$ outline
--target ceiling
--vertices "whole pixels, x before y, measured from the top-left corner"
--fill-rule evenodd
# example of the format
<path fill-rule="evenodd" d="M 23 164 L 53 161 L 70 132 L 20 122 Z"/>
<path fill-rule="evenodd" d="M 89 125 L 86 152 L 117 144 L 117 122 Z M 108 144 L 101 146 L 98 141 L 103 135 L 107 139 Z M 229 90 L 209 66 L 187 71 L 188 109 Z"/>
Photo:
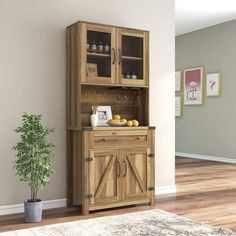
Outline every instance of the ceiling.
<path fill-rule="evenodd" d="M 236 19 L 236 0 L 175 0 L 175 7 L 176 15 L 175 19 L 176 25 L 176 35 L 180 35 L 185 33 L 190 32 L 218 24 L 235 19 Z"/>

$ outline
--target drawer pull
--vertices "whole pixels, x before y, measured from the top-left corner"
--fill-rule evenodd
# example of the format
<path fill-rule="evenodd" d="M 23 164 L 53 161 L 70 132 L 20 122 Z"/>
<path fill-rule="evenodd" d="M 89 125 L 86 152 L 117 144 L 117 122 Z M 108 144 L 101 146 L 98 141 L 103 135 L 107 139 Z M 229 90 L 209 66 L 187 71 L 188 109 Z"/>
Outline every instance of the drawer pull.
<path fill-rule="evenodd" d="M 120 168 L 121 164 L 120 160 L 118 160 L 117 163 L 117 177 L 120 177 L 120 170 L 121 166 Z"/>
<path fill-rule="evenodd" d="M 116 135 L 116 132 L 112 132 L 112 135 Z"/>
<path fill-rule="evenodd" d="M 125 171 L 123 175 L 124 178 L 127 174 L 128 165 L 126 160 L 123 161 L 125 165 Z"/>

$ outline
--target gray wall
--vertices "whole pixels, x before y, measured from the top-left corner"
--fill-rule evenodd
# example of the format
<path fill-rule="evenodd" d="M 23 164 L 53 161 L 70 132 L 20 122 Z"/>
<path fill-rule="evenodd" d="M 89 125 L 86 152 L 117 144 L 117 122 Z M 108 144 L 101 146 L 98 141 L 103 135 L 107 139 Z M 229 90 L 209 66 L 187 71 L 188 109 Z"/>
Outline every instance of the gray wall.
<path fill-rule="evenodd" d="M 204 94 L 204 104 L 197 106 L 183 106 L 183 118 L 176 118 L 176 152 L 182 152 L 186 153 L 208 155 L 232 158 L 236 158 L 236 69 L 236 20 L 232 21 L 176 37 L 176 70 L 182 70 L 188 68 L 202 66 L 204 67 L 204 81 L 206 73 L 221 71 L 222 83 L 222 92 L 220 97 L 207 97 Z"/>
<path fill-rule="evenodd" d="M 174 13 L 174 0 L 150 0 L 147 5 L 146 1 L 132 0 L 128 1 L 92 0 L 43 0 L 39 1 L 25 0 L 1 0 L 0 8 L 0 109 L 0 211 L 2 205 L 22 203 L 30 195 L 30 188 L 24 183 L 20 183 L 12 170 L 14 155 L 11 149 L 18 139 L 17 135 L 13 131 L 20 123 L 20 118 L 23 112 L 42 114 L 44 124 L 55 128 L 55 133 L 51 135 L 51 139 L 56 145 L 54 165 L 56 172 L 52 177 L 51 181 L 44 191 L 39 194 L 43 200 L 66 198 L 66 69 L 66 26 L 81 20 L 150 30 L 150 61 L 151 105 L 150 109 L 151 124 L 159 127 L 156 144 L 158 152 L 158 157 L 156 163 L 156 187 L 170 186 L 175 184 L 174 137 L 175 128 L 174 111 L 174 81 L 173 77 L 175 64 L 174 57 L 175 50 L 174 37 L 175 24 Z"/>

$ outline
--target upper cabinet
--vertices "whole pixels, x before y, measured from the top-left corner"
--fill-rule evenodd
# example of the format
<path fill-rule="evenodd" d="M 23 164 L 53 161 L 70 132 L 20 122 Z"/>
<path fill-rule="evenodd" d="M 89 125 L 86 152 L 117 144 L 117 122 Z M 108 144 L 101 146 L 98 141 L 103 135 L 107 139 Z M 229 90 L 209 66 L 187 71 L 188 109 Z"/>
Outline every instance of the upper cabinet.
<path fill-rule="evenodd" d="M 119 83 L 125 85 L 143 86 L 148 85 L 148 68 L 149 64 L 148 59 L 149 58 L 148 53 L 148 32 L 139 31 L 135 30 L 123 29 L 117 29 L 118 55 L 119 55 L 118 64 L 118 73 Z"/>
<path fill-rule="evenodd" d="M 113 27 L 91 24 L 81 23 L 82 32 L 80 36 L 82 40 L 81 41 L 81 54 L 82 58 L 81 63 L 82 69 L 81 82 L 84 83 L 107 84 L 115 84 L 116 74 L 116 29 Z"/>
<path fill-rule="evenodd" d="M 144 87 L 148 87 L 149 73 L 148 75 L 149 67 L 149 36 L 147 31 L 138 30 L 116 27 L 96 24 L 79 22 L 77 26 L 76 35 L 77 52 L 79 53 L 79 57 L 78 61 L 80 70 L 79 73 L 80 82 L 83 84 L 91 84 L 131 86 Z"/>

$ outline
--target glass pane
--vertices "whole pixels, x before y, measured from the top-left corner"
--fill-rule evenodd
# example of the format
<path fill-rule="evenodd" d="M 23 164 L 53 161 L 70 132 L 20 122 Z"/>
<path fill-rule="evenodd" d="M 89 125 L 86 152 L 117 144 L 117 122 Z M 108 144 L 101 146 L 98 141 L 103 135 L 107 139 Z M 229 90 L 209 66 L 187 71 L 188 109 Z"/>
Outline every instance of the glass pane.
<path fill-rule="evenodd" d="M 87 31 L 87 76 L 98 77 L 111 77 L 111 52 L 110 48 L 111 44 L 111 34 L 109 33 L 93 31 Z"/>
<path fill-rule="evenodd" d="M 143 38 L 123 35 L 122 38 L 122 77 L 125 79 L 137 79 L 142 80 L 144 76 L 143 75 Z"/>

